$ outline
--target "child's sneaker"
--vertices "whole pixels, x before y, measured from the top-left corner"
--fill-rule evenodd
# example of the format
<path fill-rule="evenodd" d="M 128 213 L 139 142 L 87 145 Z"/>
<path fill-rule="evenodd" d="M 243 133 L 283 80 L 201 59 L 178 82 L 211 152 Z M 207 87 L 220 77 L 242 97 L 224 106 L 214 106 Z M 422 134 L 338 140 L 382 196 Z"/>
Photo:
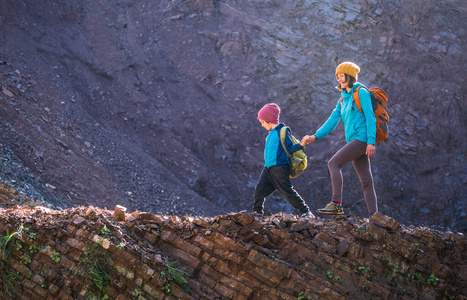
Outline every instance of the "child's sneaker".
<path fill-rule="evenodd" d="M 341 205 L 337 205 L 333 202 L 331 202 L 327 204 L 325 208 L 319 209 L 316 211 L 321 214 L 340 215 L 345 214 Z"/>
<path fill-rule="evenodd" d="M 310 212 L 305 212 L 307 213 L 303 213 L 301 216 L 301 218 L 315 218 L 315 216 Z"/>

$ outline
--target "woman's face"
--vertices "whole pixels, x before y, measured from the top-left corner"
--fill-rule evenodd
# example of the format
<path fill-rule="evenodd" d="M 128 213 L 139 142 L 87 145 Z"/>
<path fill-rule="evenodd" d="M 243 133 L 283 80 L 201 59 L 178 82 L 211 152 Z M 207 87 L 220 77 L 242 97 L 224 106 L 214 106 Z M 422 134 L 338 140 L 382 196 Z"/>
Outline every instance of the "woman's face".
<path fill-rule="evenodd" d="M 346 77 L 344 73 L 338 73 L 337 76 L 337 80 L 339 84 L 342 89 L 346 89 L 348 86 L 348 81 L 346 81 Z"/>

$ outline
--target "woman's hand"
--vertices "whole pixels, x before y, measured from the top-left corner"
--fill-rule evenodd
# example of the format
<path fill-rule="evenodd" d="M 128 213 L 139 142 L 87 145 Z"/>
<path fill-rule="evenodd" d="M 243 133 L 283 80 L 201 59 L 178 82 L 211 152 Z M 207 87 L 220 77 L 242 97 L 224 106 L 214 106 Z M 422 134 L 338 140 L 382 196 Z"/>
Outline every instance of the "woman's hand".
<path fill-rule="evenodd" d="M 303 137 L 301 141 L 301 144 L 303 147 L 308 144 L 317 140 L 317 137 L 315 135 L 309 136 L 311 135 L 307 135 Z"/>
<path fill-rule="evenodd" d="M 368 144 L 366 149 L 366 153 L 370 159 L 371 155 L 372 157 L 376 152 L 375 145 L 371 144 Z"/>

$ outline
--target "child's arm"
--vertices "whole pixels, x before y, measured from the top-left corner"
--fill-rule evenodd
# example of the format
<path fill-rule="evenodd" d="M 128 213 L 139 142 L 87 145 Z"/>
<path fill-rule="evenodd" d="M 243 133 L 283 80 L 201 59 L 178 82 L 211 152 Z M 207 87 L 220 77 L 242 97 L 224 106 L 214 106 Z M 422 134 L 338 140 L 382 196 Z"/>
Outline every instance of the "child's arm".
<path fill-rule="evenodd" d="M 290 154 L 292 154 L 297 151 L 302 150 L 304 147 L 301 142 L 296 144 L 293 143 L 291 139 L 290 131 L 288 130 L 286 130 L 285 143 L 287 150 Z"/>

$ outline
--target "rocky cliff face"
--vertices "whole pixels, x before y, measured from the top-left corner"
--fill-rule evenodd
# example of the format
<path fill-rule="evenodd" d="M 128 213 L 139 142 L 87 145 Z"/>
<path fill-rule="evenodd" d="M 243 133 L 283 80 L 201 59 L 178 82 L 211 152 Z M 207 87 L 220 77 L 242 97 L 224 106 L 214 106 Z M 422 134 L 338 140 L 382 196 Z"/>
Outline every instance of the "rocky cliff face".
<path fill-rule="evenodd" d="M 92 205 L 112 207 L 119 203 L 131 209 L 166 214 L 213 216 L 249 208 L 254 187 L 261 168 L 264 131 L 256 121 L 256 111 L 267 102 L 276 101 L 283 109 L 282 120 L 292 127 L 296 136 L 312 133 L 324 122 L 336 103 L 334 71 L 339 61 L 352 60 L 361 66 L 360 81 L 369 86 L 380 86 L 388 92 L 391 110 L 390 145 L 379 146 L 372 164 L 381 211 L 407 224 L 438 226 L 459 231 L 466 231 L 466 150 L 465 51 L 466 1 L 392 1 L 388 3 L 370 0 L 334 1 L 209 1 L 205 0 L 147 1 L 32 1 L 24 0 L 0 2 L 0 148 L 2 160 L 1 178 L 30 196 L 61 207 Z M 293 183 L 313 210 L 322 206 L 331 198 L 326 162 L 344 142 L 343 129 L 339 127 L 333 134 L 309 147 L 310 169 Z M 351 215 L 363 217 L 366 212 L 358 180 L 350 165 L 343 169 L 345 181 L 344 204 Z M 293 211 L 281 197 L 272 196 L 266 205 L 270 213 Z"/>
<path fill-rule="evenodd" d="M 443 232 L 422 227 L 411 228 L 402 226 L 392 218 L 381 214 L 374 215 L 370 220 L 343 216 L 330 219 L 300 219 L 293 215 L 281 213 L 264 218 L 256 218 L 245 211 L 212 217 L 183 217 L 159 215 L 143 212 L 126 212 L 124 207 L 116 207 L 115 212 L 91 206 L 57 210 L 23 205 L 0 209 L 0 298 L 6 299 L 267 299 L 467 299 L 467 240 L 463 234 Z M 0 189 L 0 200 L 9 203 L 18 197 L 5 186 Z"/>

